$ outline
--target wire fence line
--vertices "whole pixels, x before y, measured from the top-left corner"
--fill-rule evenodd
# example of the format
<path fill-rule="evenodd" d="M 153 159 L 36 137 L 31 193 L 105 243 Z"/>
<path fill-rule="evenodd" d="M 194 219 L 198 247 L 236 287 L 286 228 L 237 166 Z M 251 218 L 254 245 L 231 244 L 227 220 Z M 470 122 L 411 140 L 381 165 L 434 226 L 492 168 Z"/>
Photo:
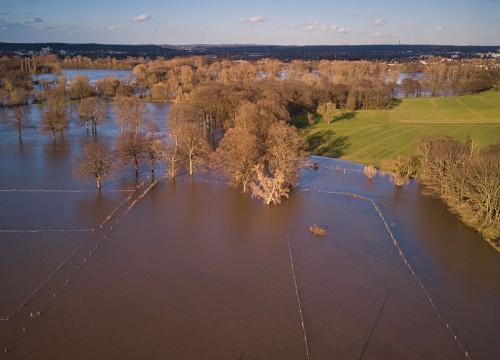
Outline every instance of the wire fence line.
<path fill-rule="evenodd" d="M 293 280 L 295 288 L 295 292 L 297 301 L 301 325 L 304 338 L 305 350 L 307 359 L 309 360 L 310 358 L 309 348 L 307 336 L 302 308 L 296 276 L 293 258 L 292 250 L 289 238 L 287 235 L 287 241 L 289 253 L 290 262 L 292 273 Z"/>
<path fill-rule="evenodd" d="M 48 276 L 44 278 L 34 290 L 30 292 L 26 298 L 6 316 L 0 317 L 0 321 L 9 321 L 34 298 L 65 265 L 71 260 L 96 233 L 96 229 L 59 230 L 55 229 L 56 230 L 0 230 L 0 232 L 4 232 L 8 233 L 13 232 L 73 232 L 77 231 L 82 232 L 90 232 L 73 250 Z M 130 194 L 116 206 L 108 216 L 103 220 L 98 229 L 103 229 L 107 223 L 109 223 L 120 209 L 136 195 L 145 184 L 145 180 L 132 189 L 126 190 L 126 192 Z M 36 313 L 31 313 L 30 318 L 37 317 Z M 77 270 L 80 270 L 81 265 L 77 265 Z M 85 258 L 83 263 L 87 263 L 87 258 Z M 92 256 L 92 251 L 90 251 L 89 256 Z M 130 206 L 126 211 L 126 212 L 130 211 Z M 68 279 L 66 283 L 70 283 Z M 54 298 L 57 296 L 54 293 Z M 150 187 L 146 190 L 149 191 Z"/>
<path fill-rule="evenodd" d="M 305 192 L 315 192 L 336 195 L 353 198 L 362 201 L 370 203 L 379 217 L 388 234 L 391 239 L 392 244 L 400 258 L 419 286 L 440 320 L 446 327 L 450 335 L 457 345 L 463 352 L 466 359 L 473 360 L 464 342 L 457 337 L 457 332 L 445 318 L 421 280 L 414 270 L 407 257 L 404 253 L 378 205 L 373 199 L 355 193 L 334 191 L 318 188 L 310 188 L 308 189 L 299 189 L 296 191 Z"/>
<path fill-rule="evenodd" d="M 53 232 L 64 232 L 62 233 L 69 232 L 92 232 L 95 230 L 93 229 L 30 229 L 32 230 L 24 229 L 18 229 L 20 230 L 12 229 L 14 230 L 6 229 L 0 229 L 0 233 L 32 233 Z"/>
<path fill-rule="evenodd" d="M 4 192 L 7 193 L 11 192 L 36 193 L 82 193 L 117 192 L 133 192 L 133 189 L 110 189 L 104 190 L 106 189 L 97 190 L 99 189 L 93 190 L 75 190 L 53 189 L 0 189 L 0 192 Z"/>

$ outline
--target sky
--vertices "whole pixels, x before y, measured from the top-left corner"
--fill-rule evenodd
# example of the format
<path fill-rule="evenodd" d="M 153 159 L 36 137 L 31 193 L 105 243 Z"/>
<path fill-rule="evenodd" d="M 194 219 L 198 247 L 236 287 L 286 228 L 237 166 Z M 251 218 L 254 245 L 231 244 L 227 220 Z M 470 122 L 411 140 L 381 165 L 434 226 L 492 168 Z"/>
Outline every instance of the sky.
<path fill-rule="evenodd" d="M 177 1 L 165 0 L 0 0 L 0 42 L 61 42 L 76 43 L 181 45 L 186 44 L 263 44 L 286 45 L 336 45 L 391 44 L 500 45 L 500 0 L 301 0 L 181 0 Z"/>

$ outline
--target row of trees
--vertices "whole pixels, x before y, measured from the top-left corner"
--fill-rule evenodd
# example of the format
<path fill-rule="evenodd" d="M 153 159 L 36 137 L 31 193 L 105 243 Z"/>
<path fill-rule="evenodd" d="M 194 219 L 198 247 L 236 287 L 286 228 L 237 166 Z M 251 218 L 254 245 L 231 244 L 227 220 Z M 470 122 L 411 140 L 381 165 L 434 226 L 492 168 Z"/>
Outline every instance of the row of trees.
<path fill-rule="evenodd" d="M 410 177 L 418 178 L 424 186 L 423 194 L 440 199 L 447 205 L 450 210 L 458 215 L 464 223 L 476 229 L 483 237 L 500 245 L 500 142 L 479 150 L 474 142 L 470 138 L 464 143 L 448 136 L 434 135 L 422 137 L 418 140 L 415 153 L 411 156 L 401 156 L 394 160 L 387 161 L 384 165 L 391 173 L 391 178 L 396 185 L 403 185 Z"/>
<path fill-rule="evenodd" d="M 94 60 L 80 56 L 66 58 L 61 60 L 53 55 L 46 55 L 28 59 L 2 58 L 8 70 L 1 78 L 0 86 L 2 103 L 7 105 L 16 98 L 15 91 L 22 89 L 29 90 L 31 83 L 30 76 L 43 70 L 60 71 L 60 68 L 120 68 L 133 69 L 134 81 L 121 82 L 114 78 L 109 78 L 97 83 L 95 91 L 101 96 L 107 98 L 135 93 L 153 100 L 178 100 L 202 85 L 213 84 L 236 84 L 252 86 L 259 82 L 275 82 L 284 87 L 296 87 L 307 96 L 309 92 L 329 93 L 330 97 L 324 100 L 335 102 L 338 108 L 353 110 L 361 108 L 365 109 L 384 108 L 390 106 L 392 97 L 397 89 L 401 89 L 406 96 L 419 96 L 425 92 L 437 95 L 475 93 L 497 85 L 500 78 L 500 69 L 494 60 L 445 61 L 444 59 L 435 59 L 426 63 L 396 64 L 362 61 L 328 61 L 308 62 L 296 60 L 286 63 L 269 59 L 253 62 L 220 60 L 204 57 L 177 58 L 169 60 L 160 57 L 154 60 L 139 58 L 120 60 L 110 58 Z M 416 72 L 422 76 L 404 79 L 402 85 L 395 85 L 400 72 Z"/>
<path fill-rule="evenodd" d="M 500 241 L 500 143 L 495 144 L 478 151 L 474 142 L 470 139 L 463 143 L 449 137 L 426 137 L 421 140 L 416 156 L 419 162 L 418 177 L 425 186 L 424 193 L 428 195 L 442 199 L 453 212 L 457 213 L 466 224 L 478 230 L 486 239 Z"/>
<path fill-rule="evenodd" d="M 116 114 L 115 119 L 121 130 L 113 150 L 94 144 L 85 147 L 83 156 L 79 159 L 75 171 L 80 176 L 91 176 L 96 178 L 98 187 L 101 186 L 102 179 L 120 164 L 132 163 L 137 173 L 140 161 L 147 159 L 153 172 L 157 161 L 165 162 L 169 177 L 174 178 L 183 168 L 191 175 L 200 170 L 210 168 L 229 179 L 230 183 L 244 192 L 250 192 L 267 204 L 278 203 L 289 194 L 298 181 L 298 169 L 304 155 L 304 141 L 295 128 L 287 124 L 290 117 L 289 109 L 304 106 L 301 99 L 296 99 L 281 88 L 265 88 L 261 82 L 260 86 L 209 84 L 198 87 L 174 103 L 169 114 L 167 133 L 161 134 L 155 120 L 147 107 L 147 103 L 136 96 L 118 96 L 111 100 Z M 40 93 L 46 104 L 40 120 L 42 131 L 50 132 L 55 140 L 57 133 L 64 134 L 73 115 L 69 103 L 73 99 L 78 102 L 76 113 L 78 122 L 94 133 L 108 118 L 109 101 L 100 96 L 84 77 L 77 77 L 68 85 L 62 80 Z M 27 108 L 23 106 L 4 108 L 3 113 L 7 119 L 14 119 L 17 112 Z M 17 122 L 20 139 L 22 129 L 32 125 L 27 113 L 23 113 L 22 120 Z M 223 138 L 218 145 L 214 135 L 218 128 L 226 130 Z"/>
<path fill-rule="evenodd" d="M 115 170 L 118 164 L 133 163 L 135 171 L 138 172 L 139 161 L 146 158 L 150 161 L 152 173 L 155 169 L 155 162 L 161 161 L 167 165 L 169 178 L 175 178 L 179 171 L 184 168 L 191 175 L 198 171 L 210 168 L 229 179 L 231 185 L 241 189 L 245 194 L 249 189 L 253 195 L 267 204 L 280 203 L 283 198 L 288 198 L 290 192 L 298 182 L 298 170 L 304 156 L 304 141 L 295 128 L 281 121 L 270 124 L 263 139 L 263 134 L 256 135 L 253 129 L 240 125 L 228 130 L 214 152 L 205 132 L 198 122 L 173 116 L 168 122 L 169 130 L 167 134 L 161 135 L 157 133 L 151 123 L 141 123 L 150 131 L 133 128 L 128 128 L 118 137 L 115 150 L 111 150 L 98 143 L 85 145 L 82 157 L 77 159 L 75 173 L 80 177 L 92 177 L 96 179 L 98 188 L 101 187 L 102 179 Z M 120 159 L 119 163 L 114 159 Z"/>

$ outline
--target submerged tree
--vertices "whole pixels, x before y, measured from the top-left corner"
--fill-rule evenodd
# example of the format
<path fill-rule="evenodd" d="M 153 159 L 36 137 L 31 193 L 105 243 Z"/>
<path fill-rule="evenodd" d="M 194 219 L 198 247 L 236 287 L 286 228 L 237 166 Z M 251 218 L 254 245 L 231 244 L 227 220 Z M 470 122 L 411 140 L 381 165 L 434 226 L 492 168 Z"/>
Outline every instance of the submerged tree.
<path fill-rule="evenodd" d="M 285 177 L 284 181 L 286 187 L 294 188 L 297 183 L 299 176 L 298 170 L 306 154 L 304 150 L 306 146 L 306 141 L 298 132 L 296 128 L 283 122 L 279 122 L 271 125 L 268 131 L 268 136 L 266 142 L 266 152 L 264 159 L 268 165 L 269 173 L 274 174 L 281 173 Z"/>
<path fill-rule="evenodd" d="M 171 179 L 174 179 L 177 173 L 178 169 L 178 163 L 182 162 L 183 157 L 179 149 L 177 137 L 175 134 L 169 133 L 169 139 L 165 142 L 161 140 L 156 141 L 151 144 L 151 148 L 155 153 L 157 158 L 166 162 L 169 168 L 169 175 Z"/>
<path fill-rule="evenodd" d="M 151 115 L 146 105 L 146 103 L 135 97 L 129 97 L 121 96 L 114 100 L 114 105 L 118 115 L 116 121 L 120 126 L 123 134 L 127 130 L 131 132 L 139 133 L 141 127 L 151 121 Z"/>
<path fill-rule="evenodd" d="M 91 123 L 92 133 L 97 133 L 97 126 L 105 122 L 107 115 L 107 105 L 105 101 L 94 97 L 83 98 L 80 103 L 78 107 L 78 114 L 80 123 L 84 123 L 87 130 L 89 122 Z"/>
<path fill-rule="evenodd" d="M 263 158 L 267 166 L 260 164 L 254 168 L 257 178 L 250 184 L 252 191 L 252 195 L 261 199 L 265 204 L 280 203 L 283 198 L 288 198 L 291 190 L 296 186 L 299 176 L 299 168 L 304 158 L 305 154 L 303 150 L 305 146 L 305 141 L 295 128 L 282 122 L 279 122 L 271 125 L 266 142 L 266 152 Z"/>
<path fill-rule="evenodd" d="M 259 158 L 259 149 L 256 136 L 252 134 L 246 128 L 237 127 L 228 130 L 216 150 L 212 155 L 212 168 L 229 178 L 231 185 L 235 187 L 241 186 L 244 192 L 246 192 L 249 184 L 253 179 L 255 175 L 254 168 L 258 162 Z"/>
<path fill-rule="evenodd" d="M 116 151 L 119 157 L 123 163 L 133 162 L 136 173 L 138 173 L 138 164 L 140 158 L 144 157 L 146 150 L 144 135 L 141 133 L 135 133 L 127 132 L 120 135 L 117 141 L 116 146 Z"/>
<path fill-rule="evenodd" d="M 57 132 L 63 134 L 65 129 L 68 128 L 69 116 L 67 112 L 65 107 L 58 106 L 56 107 L 51 107 L 47 110 L 43 112 L 41 120 L 42 127 L 42 131 L 50 131 L 54 140 Z"/>
<path fill-rule="evenodd" d="M 203 160 L 207 158 L 208 154 L 211 152 L 211 148 L 204 133 L 199 124 L 188 121 L 179 121 L 177 133 L 180 146 L 183 153 L 184 153 L 189 165 L 189 174 L 193 175 L 195 169 L 199 169 L 203 164 Z"/>
<path fill-rule="evenodd" d="M 105 76 L 101 81 L 97 81 L 96 84 L 97 91 L 100 96 L 106 98 L 111 98 L 115 96 L 116 94 L 117 89 L 120 84 L 120 83 L 119 79 L 115 77 Z"/>
<path fill-rule="evenodd" d="M 265 167 L 263 165 L 259 165 L 254 168 L 256 179 L 250 185 L 252 192 L 252 196 L 261 199 L 264 204 L 268 205 L 272 203 L 277 204 L 281 203 L 283 198 L 289 198 L 290 188 L 286 186 L 286 177 L 284 173 L 280 171 L 276 171 L 274 174 L 266 173 Z"/>
<path fill-rule="evenodd" d="M 99 143 L 93 143 L 84 145 L 83 152 L 83 156 L 75 158 L 76 164 L 75 162 L 74 172 L 77 177 L 83 179 L 91 177 L 95 177 L 97 184 L 97 188 L 100 189 L 101 187 L 102 180 L 110 174 L 113 169 L 114 163 L 113 153 L 104 145 Z"/>
<path fill-rule="evenodd" d="M 82 100 L 85 98 L 90 97 L 95 95 L 95 90 L 89 82 L 88 77 L 84 75 L 76 75 L 69 86 L 69 94 L 71 99 L 78 100 Z"/>
<path fill-rule="evenodd" d="M 375 177 L 377 173 L 377 169 L 372 165 L 371 164 L 369 165 L 364 167 L 363 172 L 370 180 L 374 178 Z"/>
<path fill-rule="evenodd" d="M 418 175 L 424 186 L 423 193 L 440 199 L 449 207 L 451 211 L 458 214 L 464 223 L 476 229 L 485 238 L 498 244 L 500 237 L 500 143 L 492 145 L 480 151 L 474 151 L 474 144 L 469 140 L 464 144 L 457 140 L 450 137 L 438 136 L 429 136 L 419 139 L 417 157 L 420 164 Z"/>
<path fill-rule="evenodd" d="M 144 139 L 145 151 L 150 162 L 151 171 L 154 175 L 155 168 L 155 164 L 156 160 L 161 159 L 158 151 L 159 147 L 155 144 L 161 144 L 161 136 L 156 134 L 159 130 L 159 126 L 155 122 L 151 122 L 147 127 L 147 130 L 145 134 Z"/>
<path fill-rule="evenodd" d="M 416 173 L 416 169 L 417 165 L 414 157 L 406 156 L 399 156 L 395 159 L 393 159 L 384 161 L 383 166 L 390 172 L 389 177 L 390 181 L 394 183 L 397 186 L 401 186 L 408 182 L 410 178 L 414 177 Z"/>
<path fill-rule="evenodd" d="M 29 116 L 29 108 L 26 106 L 16 106 L 9 108 L 0 108 L 0 120 L 6 123 L 10 127 L 18 131 L 18 136 L 21 141 L 22 138 L 22 130 L 24 129 L 35 128 Z"/>

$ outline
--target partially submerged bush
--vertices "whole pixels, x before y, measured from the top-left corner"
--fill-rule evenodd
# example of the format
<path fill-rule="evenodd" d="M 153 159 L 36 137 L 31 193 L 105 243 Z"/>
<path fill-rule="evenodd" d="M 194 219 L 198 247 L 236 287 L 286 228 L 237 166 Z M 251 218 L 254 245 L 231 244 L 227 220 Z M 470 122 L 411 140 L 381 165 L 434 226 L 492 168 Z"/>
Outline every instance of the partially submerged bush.
<path fill-rule="evenodd" d="M 314 224 L 309 227 L 310 232 L 316 236 L 323 237 L 327 235 L 327 230 L 319 225 Z"/>
<path fill-rule="evenodd" d="M 372 179 L 376 176 L 377 172 L 377 169 L 372 165 L 367 165 L 369 166 L 365 166 L 363 171 L 366 176 L 371 180 Z"/>

